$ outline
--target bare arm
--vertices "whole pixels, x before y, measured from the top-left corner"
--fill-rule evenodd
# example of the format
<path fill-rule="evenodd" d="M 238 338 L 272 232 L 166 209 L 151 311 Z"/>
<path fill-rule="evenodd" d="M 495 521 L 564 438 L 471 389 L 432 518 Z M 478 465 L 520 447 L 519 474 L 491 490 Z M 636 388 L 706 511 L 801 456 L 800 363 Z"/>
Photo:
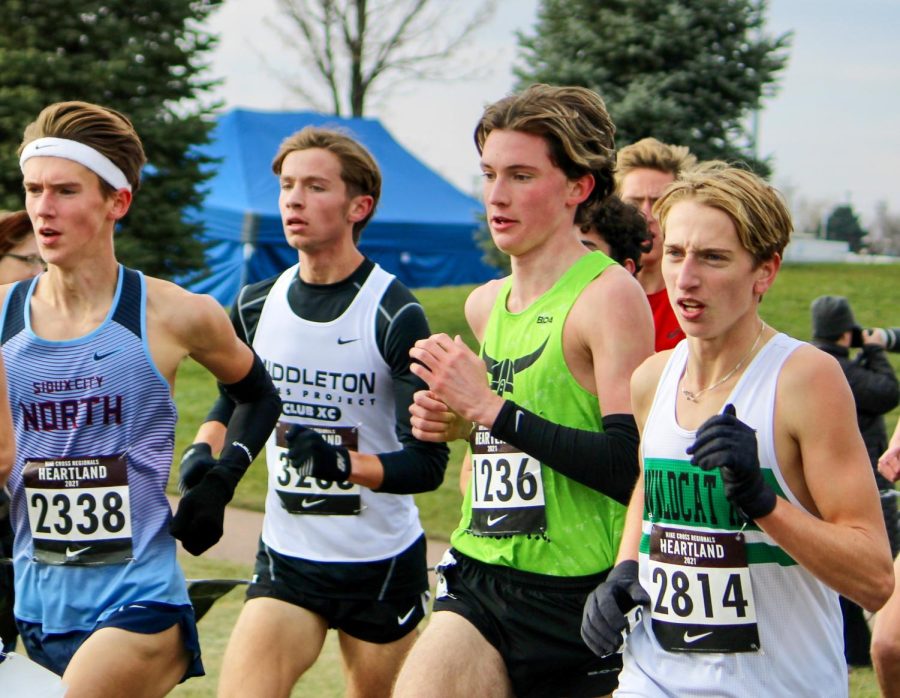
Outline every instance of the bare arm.
<path fill-rule="evenodd" d="M 900 477 L 900 419 L 898 419 L 896 427 L 886 450 L 879 459 L 878 464 L 878 469 L 881 474 L 892 482 L 896 482 Z"/>
<path fill-rule="evenodd" d="M 226 425 L 217 421 L 208 421 L 201 424 L 193 441 L 195 443 L 205 443 L 209 444 L 213 453 L 219 453 L 223 448 L 225 441 Z"/>
<path fill-rule="evenodd" d="M 801 347 L 786 363 L 779 381 L 776 402 L 776 449 L 789 485 L 813 513 L 808 512 L 779 497 L 772 513 L 755 522 L 794 559 L 827 585 L 871 611 L 879 609 L 891 594 L 894 582 L 889 547 L 871 467 L 857 426 L 852 395 L 837 361 L 810 347 Z"/>
<path fill-rule="evenodd" d="M 596 392 L 602 415 L 633 414 L 630 385 L 633 372 L 653 353 L 654 345 L 653 320 L 645 294 L 632 276 L 619 267 L 611 267 L 587 287 L 573 308 L 568 323 L 574 323 L 577 336 L 587 347 Z"/>
<path fill-rule="evenodd" d="M 249 347 L 239 339 L 224 309 L 210 296 L 191 293 L 169 282 L 148 277 L 148 339 L 153 358 L 161 373 L 174 385 L 175 374 L 179 364 L 188 355 L 206 368 L 223 384 L 235 383 L 247 374 L 253 362 L 253 354 Z"/>
<path fill-rule="evenodd" d="M 188 354 L 206 368 L 218 379 L 221 389 L 235 405 L 226 424 L 211 424 L 204 429 L 215 446 L 224 446 L 218 458 L 218 465 L 211 470 L 221 475 L 233 492 L 234 487 L 262 446 L 274 426 L 281 409 L 281 403 L 274 386 L 260 359 L 238 335 L 223 308 L 211 297 L 189 293 L 167 282 L 154 280 L 148 285 L 154 329 L 153 336 L 154 358 L 161 357 L 168 372 L 173 375 L 179 359 Z"/>
<path fill-rule="evenodd" d="M 220 383 L 228 385 L 238 381 L 247 375 L 253 361 L 253 353 L 249 346 L 238 338 L 224 309 L 213 298 L 206 296 L 194 296 L 194 304 L 191 327 L 180 327 L 180 335 L 188 348 L 188 354 L 212 373 Z"/>
<path fill-rule="evenodd" d="M 658 381 L 669 352 L 650 357 L 634 371 L 630 383 L 631 402 L 633 406 L 635 419 L 640 433 L 643 438 L 646 421 Z M 640 472 L 629 503 L 622 537 L 616 562 L 627 560 L 637 560 L 642 531 L 644 500 L 644 487 L 643 464 L 641 459 L 639 464 Z"/>

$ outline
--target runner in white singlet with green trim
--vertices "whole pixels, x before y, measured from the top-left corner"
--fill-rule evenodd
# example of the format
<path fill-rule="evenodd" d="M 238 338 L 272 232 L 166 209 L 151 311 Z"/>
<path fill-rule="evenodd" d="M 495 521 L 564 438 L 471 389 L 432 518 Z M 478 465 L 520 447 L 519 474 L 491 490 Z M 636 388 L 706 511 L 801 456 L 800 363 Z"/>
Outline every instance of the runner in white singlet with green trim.
<path fill-rule="evenodd" d="M 588 600 L 581 634 L 600 656 L 618 650 L 626 623 L 624 613 L 639 605 L 643 616 L 627 638 L 618 696 L 847 696 L 838 592 L 872 611 L 884 604 L 892 587 L 891 560 L 874 481 L 854 415 L 853 400 L 840 366 L 824 352 L 772 330 L 759 318 L 759 301 L 773 285 L 791 229 L 790 215 L 775 191 L 754 174 L 719 163 L 706 163 L 666 189 L 655 209 L 663 228 L 663 273 L 670 299 L 687 337 L 673 350 L 652 356 L 633 374 L 632 397 L 641 434 L 642 473 L 630 504 L 617 566 Z"/>

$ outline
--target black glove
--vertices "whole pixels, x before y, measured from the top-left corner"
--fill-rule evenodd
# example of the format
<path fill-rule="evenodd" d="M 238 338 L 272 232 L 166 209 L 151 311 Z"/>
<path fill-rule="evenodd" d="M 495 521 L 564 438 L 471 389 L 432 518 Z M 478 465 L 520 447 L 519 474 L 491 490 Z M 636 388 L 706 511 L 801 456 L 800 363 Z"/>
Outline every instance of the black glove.
<path fill-rule="evenodd" d="M 346 481 L 351 473 L 351 464 L 349 452 L 346 448 L 334 446 L 327 443 L 319 433 L 311 429 L 295 424 L 285 437 L 288 448 L 287 454 L 291 465 L 296 468 L 300 476 L 309 476 L 318 479 L 342 482 Z"/>
<path fill-rule="evenodd" d="M 733 404 L 727 404 L 723 413 L 711 417 L 698 429 L 695 442 L 687 450 L 687 454 L 692 456 L 691 463 L 707 471 L 719 467 L 727 498 L 748 521 L 768 515 L 775 508 L 777 499 L 776 494 L 763 478 L 758 457 L 758 448 L 755 430 L 738 419 Z"/>
<path fill-rule="evenodd" d="M 209 471 L 217 464 L 217 460 L 213 457 L 210 445 L 202 442 L 191 444 L 184 452 L 179 465 L 179 491 L 183 494 L 198 484 Z"/>
<path fill-rule="evenodd" d="M 581 635 L 586 645 L 598 656 L 605 657 L 619 651 L 631 626 L 625 615 L 637 607 L 650 604 L 651 599 L 638 580 L 638 562 L 634 560 L 625 560 L 614 567 L 603 582 L 588 596 L 584 607 L 581 631 Z"/>
<path fill-rule="evenodd" d="M 194 555 L 200 555 L 214 545 L 222 537 L 225 507 L 233 496 L 233 489 L 213 468 L 200 482 L 187 491 L 180 501 L 176 512 L 169 526 L 169 530 L 172 536 L 181 541 L 185 550 Z"/>

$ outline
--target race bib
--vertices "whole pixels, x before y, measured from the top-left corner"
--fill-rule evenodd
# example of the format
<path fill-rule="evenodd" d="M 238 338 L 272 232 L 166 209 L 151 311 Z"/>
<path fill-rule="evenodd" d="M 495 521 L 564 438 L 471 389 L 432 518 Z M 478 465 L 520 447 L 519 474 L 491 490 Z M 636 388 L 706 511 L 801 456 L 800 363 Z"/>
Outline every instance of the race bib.
<path fill-rule="evenodd" d="M 721 653 L 754 652 L 760 649 L 757 621 L 743 533 L 694 531 L 654 525 L 651 530 L 649 563 L 652 629 L 660 645 L 668 651 Z"/>
<path fill-rule="evenodd" d="M 546 514 L 540 462 L 503 441 L 492 437 L 488 428 L 479 424 L 470 437 L 472 460 L 471 492 L 472 514 L 470 531 L 478 535 L 501 536 L 516 534 L 543 534 L 546 529 Z"/>
<path fill-rule="evenodd" d="M 34 559 L 38 562 L 57 565 L 92 565 L 119 564 L 133 559 L 131 513 L 126 459 L 124 455 L 40 460 L 26 459 L 23 474 L 28 517 L 34 548 Z"/>
<path fill-rule="evenodd" d="M 286 433 L 295 425 L 289 423 L 278 422 L 275 429 L 276 449 L 279 459 L 280 469 L 274 477 L 274 488 L 285 510 L 292 514 L 301 515 L 358 515 L 361 510 L 360 486 L 349 482 L 338 482 L 303 476 L 290 464 L 287 453 Z M 353 451 L 358 451 L 358 427 L 321 427 L 312 427 L 330 444 L 343 447 Z"/>

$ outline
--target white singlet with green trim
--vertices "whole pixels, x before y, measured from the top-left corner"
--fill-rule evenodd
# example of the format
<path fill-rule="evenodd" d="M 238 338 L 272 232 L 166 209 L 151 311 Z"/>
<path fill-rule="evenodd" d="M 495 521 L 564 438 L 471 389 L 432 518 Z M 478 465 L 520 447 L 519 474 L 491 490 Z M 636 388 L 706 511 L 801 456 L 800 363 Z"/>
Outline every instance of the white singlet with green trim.
<path fill-rule="evenodd" d="M 687 361 L 687 343 L 685 339 L 674 349 L 658 384 L 641 443 L 645 476 L 645 502 L 639 558 L 641 583 L 652 599 L 639 625 L 627 640 L 618 696 L 712 696 L 721 697 L 796 696 L 834 697 L 847 695 L 848 687 L 838 595 L 797 563 L 753 523 L 746 526 L 726 498 L 718 471 L 706 472 L 690 464 L 685 452 L 697 433 L 678 426 L 675 411 L 678 382 Z M 764 477 L 776 492 L 794 505 L 803 507 L 786 485 L 775 456 L 773 415 L 778 377 L 788 356 L 803 343 L 779 333 L 761 349 L 725 402 L 735 404 L 737 417 L 757 430 L 759 458 Z"/>

